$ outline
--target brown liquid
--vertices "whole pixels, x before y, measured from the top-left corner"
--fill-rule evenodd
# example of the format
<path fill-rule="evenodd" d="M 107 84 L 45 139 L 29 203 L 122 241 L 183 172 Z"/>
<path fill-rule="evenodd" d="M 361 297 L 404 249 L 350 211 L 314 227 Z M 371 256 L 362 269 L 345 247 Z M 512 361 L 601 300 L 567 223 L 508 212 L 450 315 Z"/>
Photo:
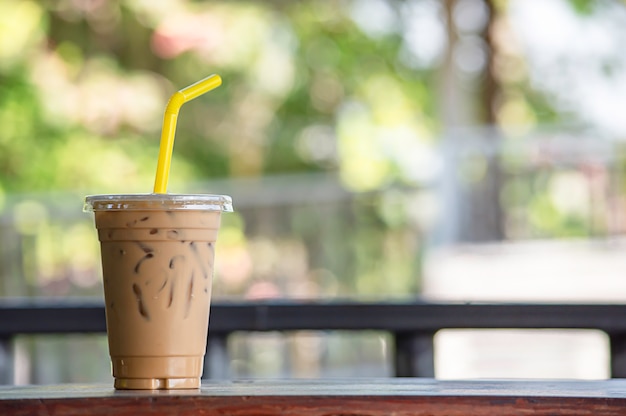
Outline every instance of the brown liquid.
<path fill-rule="evenodd" d="M 96 211 L 95 216 L 101 247 L 108 337 L 116 388 L 137 388 L 141 389 L 198 387 L 206 345 L 213 269 L 214 247 L 220 223 L 220 211 L 208 211 L 178 210 L 174 211 Z"/>

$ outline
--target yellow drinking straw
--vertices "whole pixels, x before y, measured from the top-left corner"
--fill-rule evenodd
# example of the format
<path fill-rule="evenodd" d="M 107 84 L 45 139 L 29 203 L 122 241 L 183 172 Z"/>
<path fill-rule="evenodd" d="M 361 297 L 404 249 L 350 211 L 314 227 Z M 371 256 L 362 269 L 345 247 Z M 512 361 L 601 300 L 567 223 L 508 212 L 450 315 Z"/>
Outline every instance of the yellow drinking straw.
<path fill-rule="evenodd" d="M 160 147 L 154 186 L 154 193 L 166 193 L 173 149 L 178 113 L 183 104 L 196 98 L 220 86 L 222 83 L 221 77 L 214 74 L 185 88 L 180 90 L 172 95 L 166 107 L 164 117 L 161 135 Z"/>

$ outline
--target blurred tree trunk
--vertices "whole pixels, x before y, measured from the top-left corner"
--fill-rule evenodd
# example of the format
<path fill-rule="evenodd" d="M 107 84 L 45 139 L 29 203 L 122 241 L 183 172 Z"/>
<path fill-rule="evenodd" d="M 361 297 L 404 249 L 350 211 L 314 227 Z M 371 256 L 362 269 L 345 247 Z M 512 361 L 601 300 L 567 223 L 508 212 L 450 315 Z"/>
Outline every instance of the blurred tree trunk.
<path fill-rule="evenodd" d="M 494 46 L 492 39 L 492 29 L 494 21 L 494 9 L 490 1 L 482 0 L 488 14 L 487 23 L 479 35 L 483 41 L 485 60 L 483 73 L 471 80 L 462 74 L 456 61 L 456 57 L 462 42 L 461 35 L 455 22 L 455 8 L 459 2 L 455 0 L 443 0 L 448 39 L 448 45 L 442 66 L 440 84 L 441 108 L 440 112 L 444 131 L 443 151 L 444 167 L 440 187 L 443 203 L 441 224 L 434 237 L 435 244 L 451 244 L 461 242 L 497 241 L 504 238 L 502 208 L 500 204 L 501 170 L 499 163 L 499 136 L 494 128 L 495 122 L 495 103 L 498 93 L 498 86 L 493 76 Z"/>

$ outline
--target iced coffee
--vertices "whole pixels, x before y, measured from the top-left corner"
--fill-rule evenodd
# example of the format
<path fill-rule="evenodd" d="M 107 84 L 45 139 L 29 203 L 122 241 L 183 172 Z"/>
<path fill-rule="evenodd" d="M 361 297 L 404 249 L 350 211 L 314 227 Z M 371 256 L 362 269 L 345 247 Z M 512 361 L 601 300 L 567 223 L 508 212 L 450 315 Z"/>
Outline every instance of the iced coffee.
<path fill-rule="evenodd" d="M 147 194 L 143 195 L 107 195 L 86 197 L 86 209 L 94 212 L 101 248 L 108 339 L 116 389 L 170 389 L 199 387 L 206 347 L 215 244 L 222 212 L 232 210 L 230 197 L 215 195 L 191 195 Z"/>

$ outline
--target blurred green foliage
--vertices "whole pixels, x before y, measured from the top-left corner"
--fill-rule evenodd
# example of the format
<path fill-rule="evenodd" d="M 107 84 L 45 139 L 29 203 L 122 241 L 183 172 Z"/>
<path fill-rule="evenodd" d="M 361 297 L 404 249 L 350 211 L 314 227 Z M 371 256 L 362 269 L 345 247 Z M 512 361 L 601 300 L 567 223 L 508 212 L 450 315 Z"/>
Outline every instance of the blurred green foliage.
<path fill-rule="evenodd" d="M 427 154 L 434 141 L 436 67 L 414 68 L 399 60 L 405 42 L 399 27 L 374 36 L 355 23 L 353 2 L 308 1 L 299 3 L 213 2 L 119 0 L 106 2 L 34 1 L 9 0 L 0 5 L 0 57 L 0 118 L 4 127 L 0 132 L 0 196 L 53 190 L 73 193 L 148 192 L 152 185 L 162 113 L 170 93 L 212 73 L 220 73 L 225 85 L 183 108 L 179 120 L 170 185 L 172 193 L 201 188 L 206 193 L 220 178 L 251 179 L 265 175 L 325 172 L 356 195 L 326 205 L 300 206 L 291 202 L 283 217 L 271 219 L 272 250 L 299 250 L 298 265 L 282 266 L 280 257 L 268 266 L 274 275 L 258 270 L 261 260 L 255 250 L 266 240 L 267 229 L 254 224 L 267 220 L 255 214 L 259 207 L 245 207 L 225 220 L 220 257 L 232 276 L 215 294 L 241 295 L 257 282 L 276 281 L 280 296 L 309 296 L 361 294 L 367 296 L 415 293 L 420 272 L 416 262 L 420 243 L 402 202 L 389 205 L 380 195 L 357 192 L 377 191 L 397 183 L 419 186 L 419 181 L 393 159 L 404 157 L 404 142 Z M 64 281 L 77 268 L 90 275 L 97 274 L 96 245 L 65 222 L 77 222 L 86 228 L 86 220 L 71 215 L 61 221 L 44 194 L 32 201 L 5 206 L 5 215 L 18 223 L 17 230 L 3 232 L 6 239 L 16 233 L 23 245 L 6 244 L 13 250 L 25 250 L 28 266 L 21 273 L 32 294 L 70 294 L 75 283 L 47 288 L 51 282 Z M 80 264 L 51 241 L 73 241 L 69 246 L 89 247 Z M 30 205 L 37 213 L 27 239 L 18 224 Z M 296 289 L 310 279 L 321 291 Z M 388 8 L 400 24 L 400 2 Z M 5 293 L 21 293 L 12 284 L 4 282 Z M 302 277 L 283 277 L 305 267 Z M 246 258 L 254 259 L 254 267 L 242 267 Z"/>
<path fill-rule="evenodd" d="M 494 149 L 469 155 L 458 164 L 461 185 L 471 194 L 487 179 L 489 152 L 496 152 L 502 175 L 495 203 L 502 204 L 505 238 L 565 237 L 611 232 L 607 221 L 599 220 L 590 201 L 595 179 L 580 170 L 588 161 L 573 166 L 553 155 L 538 161 L 532 158 L 536 143 L 527 140 L 539 126 L 581 121 L 582 116 L 535 78 L 532 56 L 526 54 L 509 21 L 509 2 L 457 2 L 420 1 L 314 0 L 295 2 L 144 0 L 81 1 L 5 0 L 0 6 L 0 207 L 13 228 L 3 231 L 9 258 L 17 249 L 33 260 L 22 272 L 33 287 L 83 269 L 97 275 L 97 244 L 89 242 L 86 218 L 80 219 L 78 199 L 71 210 L 51 203 L 48 193 L 22 201 L 18 194 L 65 190 L 71 193 L 148 192 L 152 187 L 163 108 L 172 92 L 212 73 L 220 73 L 225 85 L 181 109 L 170 182 L 170 192 L 215 192 L 222 189 L 246 189 L 266 177 L 290 176 L 279 201 L 235 203 L 237 213 L 226 218 L 221 243 L 217 295 L 243 295 L 257 284 L 273 283 L 272 296 L 399 296 L 419 293 L 421 263 L 427 236 L 447 212 L 436 200 L 434 185 L 440 185 L 443 160 L 438 152 L 439 136 L 450 131 L 442 121 L 446 112 L 467 111 L 475 116 L 467 122 L 478 125 L 492 111 L 501 139 Z M 564 17 L 588 23 L 608 10 L 604 2 L 557 2 Z M 321 204 L 308 194 L 306 175 L 339 185 L 343 192 Z M 65 246 L 90 248 L 76 261 Z M 80 230 L 53 222 L 71 211 L 63 221 L 80 223 Z M 293 265 L 275 253 L 293 251 Z M 3 260 L 10 275 L 16 275 L 12 260 Z M 470 67 L 476 56 L 493 59 Z M 36 218 L 24 230 L 21 218 Z M 475 45 L 470 56 L 461 54 L 468 45 Z M 463 92 L 449 99 L 451 87 Z M 528 149 L 520 151 L 516 145 L 528 142 Z M 65 226 L 75 237 L 63 236 Z M 54 244 L 63 238 L 73 243 Z M 461 134 L 459 143 L 471 141 Z"/>
<path fill-rule="evenodd" d="M 220 72 L 225 86 L 181 112 L 172 178 L 179 181 L 260 175 L 264 173 L 341 170 L 356 187 L 372 188 L 396 175 L 387 163 L 369 154 L 377 149 L 353 153 L 354 147 L 367 146 L 366 137 L 350 138 L 351 124 L 338 154 L 316 155 L 311 143 L 298 144 L 308 126 L 331 129 L 353 120 L 367 130 L 378 126 L 419 128 L 422 135 L 431 136 L 436 121 L 432 82 L 437 72 L 433 68 L 417 71 L 397 61 L 403 41 L 400 32 L 374 38 L 363 33 L 350 18 L 350 2 L 311 1 L 295 4 L 165 2 L 156 7 L 145 1 L 116 1 L 95 3 L 11 1 L 3 2 L 2 31 L 14 40 L 0 46 L 4 64 L 0 67 L 2 139 L 1 187 L 7 191 L 87 188 L 111 191 L 137 191 L 148 188 L 155 158 L 161 109 L 170 93 L 212 72 Z M 366 184 L 349 165 L 369 162 L 380 165 Z M 344 109 L 349 102 L 363 106 L 354 114 Z M 361 154 L 363 159 L 350 162 Z M 12 26 L 19 21 L 19 30 Z"/>

